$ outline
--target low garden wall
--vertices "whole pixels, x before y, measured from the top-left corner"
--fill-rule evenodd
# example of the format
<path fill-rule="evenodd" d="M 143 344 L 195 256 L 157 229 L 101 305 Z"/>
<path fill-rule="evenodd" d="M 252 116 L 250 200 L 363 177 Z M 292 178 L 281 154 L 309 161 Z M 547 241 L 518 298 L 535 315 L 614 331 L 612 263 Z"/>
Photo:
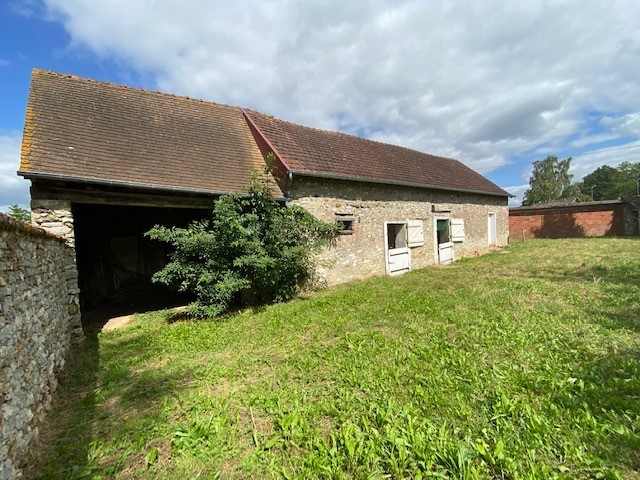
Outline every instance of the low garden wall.
<path fill-rule="evenodd" d="M 586 202 L 554 207 L 538 207 L 534 206 L 512 208 L 509 212 L 509 233 L 511 239 L 548 238 L 595 237 L 625 235 L 624 205 L 619 201 L 605 201 L 601 202 Z"/>
<path fill-rule="evenodd" d="M 30 442 L 37 434 L 37 427 L 50 405 L 58 374 L 64 366 L 65 356 L 73 339 L 82 338 L 78 300 L 77 276 L 74 250 L 65 244 L 65 239 L 0 213 L 0 465 L 0 479 L 10 479 L 19 476 L 19 465 L 26 455 Z"/>

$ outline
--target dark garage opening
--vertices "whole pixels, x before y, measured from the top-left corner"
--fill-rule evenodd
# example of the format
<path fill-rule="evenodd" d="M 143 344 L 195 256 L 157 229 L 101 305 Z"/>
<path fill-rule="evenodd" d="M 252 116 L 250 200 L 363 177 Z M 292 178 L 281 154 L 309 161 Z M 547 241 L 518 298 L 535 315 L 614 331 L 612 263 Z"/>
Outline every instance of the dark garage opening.
<path fill-rule="evenodd" d="M 162 242 L 153 241 L 143 235 L 155 225 L 186 227 L 193 220 L 205 218 L 212 210 L 200 209 L 147 207 L 105 205 L 73 204 L 73 210 L 77 265 L 79 276 L 80 299 L 83 323 L 87 330 L 99 329 L 109 318 L 187 304 L 191 299 L 188 295 L 178 293 L 160 284 L 152 283 L 151 276 L 166 264 L 170 247 Z"/>

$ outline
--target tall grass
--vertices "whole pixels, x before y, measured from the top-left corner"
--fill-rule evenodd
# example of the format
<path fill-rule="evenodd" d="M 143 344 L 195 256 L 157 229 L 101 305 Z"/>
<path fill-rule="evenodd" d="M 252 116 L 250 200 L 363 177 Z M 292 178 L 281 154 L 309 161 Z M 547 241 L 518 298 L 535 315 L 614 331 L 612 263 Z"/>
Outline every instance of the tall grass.
<path fill-rule="evenodd" d="M 289 303 L 235 314 L 221 320 L 194 322 L 174 319 L 168 310 L 139 316 L 128 328 L 91 337 L 73 356 L 60 390 L 58 403 L 45 424 L 28 473 L 33 478 L 477 478 L 638 478 L 640 465 L 640 241 L 634 239 L 532 241 L 480 258 L 460 261 L 449 267 L 418 270 L 398 278 L 380 278 L 315 293 Z"/>

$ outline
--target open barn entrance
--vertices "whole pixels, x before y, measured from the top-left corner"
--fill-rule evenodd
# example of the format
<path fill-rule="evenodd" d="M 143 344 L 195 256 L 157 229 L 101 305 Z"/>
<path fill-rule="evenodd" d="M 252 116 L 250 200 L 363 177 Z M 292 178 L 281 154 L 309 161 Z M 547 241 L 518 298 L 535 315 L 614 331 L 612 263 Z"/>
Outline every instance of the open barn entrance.
<path fill-rule="evenodd" d="M 79 279 L 81 310 L 85 329 L 100 328 L 109 318 L 185 304 L 192 300 L 186 295 L 177 293 L 159 284 L 152 283 L 151 277 L 167 263 L 169 248 L 166 244 L 151 240 L 143 235 L 155 225 L 185 227 L 192 221 L 210 214 L 210 209 L 168 208 L 110 205 L 73 204 L 73 209 L 77 264 Z"/>

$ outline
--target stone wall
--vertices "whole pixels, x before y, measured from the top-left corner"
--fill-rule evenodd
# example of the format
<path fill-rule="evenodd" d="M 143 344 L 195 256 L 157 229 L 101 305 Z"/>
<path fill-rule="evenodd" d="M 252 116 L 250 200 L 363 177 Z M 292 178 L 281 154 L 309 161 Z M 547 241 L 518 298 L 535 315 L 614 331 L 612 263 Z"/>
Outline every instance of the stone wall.
<path fill-rule="evenodd" d="M 51 234 L 63 238 L 66 244 L 70 248 L 66 249 L 66 275 L 70 293 L 69 303 L 70 323 L 74 340 L 83 338 L 83 334 L 79 301 L 78 274 L 76 259 L 74 221 L 72 211 L 71 202 L 64 200 L 53 200 L 31 199 L 31 223 L 42 228 Z"/>
<path fill-rule="evenodd" d="M 0 479 L 15 478 L 19 473 L 18 466 L 26 453 L 30 442 L 37 433 L 37 425 L 50 405 L 52 394 L 56 386 L 56 374 L 62 369 L 67 351 L 73 338 L 78 338 L 78 289 L 74 263 L 70 263 L 74 250 L 65 244 L 65 239 L 50 234 L 41 229 L 0 214 L 0 298 L 2 302 L 0 312 Z"/>
<path fill-rule="evenodd" d="M 72 212 L 71 202 L 66 200 L 54 200 L 32 199 L 31 204 L 31 222 L 36 225 L 42 227 L 50 233 L 63 237 L 68 246 L 75 247 L 74 222 Z"/>
<path fill-rule="evenodd" d="M 318 256 L 318 281 L 331 285 L 374 276 L 386 275 L 385 222 L 415 220 L 422 220 L 424 229 L 424 245 L 411 249 L 411 269 L 420 268 L 437 263 L 436 219 L 441 218 L 464 219 L 466 240 L 454 243 L 454 259 L 480 255 L 489 250 L 488 231 L 488 213 L 495 213 L 497 222 L 496 246 L 505 246 L 508 240 L 508 210 L 506 197 L 451 192 L 396 186 L 389 186 L 294 176 L 290 202 L 304 207 L 318 218 L 327 221 L 335 221 L 338 215 L 354 218 L 353 235 L 339 235 L 335 246 L 328 248 Z"/>

